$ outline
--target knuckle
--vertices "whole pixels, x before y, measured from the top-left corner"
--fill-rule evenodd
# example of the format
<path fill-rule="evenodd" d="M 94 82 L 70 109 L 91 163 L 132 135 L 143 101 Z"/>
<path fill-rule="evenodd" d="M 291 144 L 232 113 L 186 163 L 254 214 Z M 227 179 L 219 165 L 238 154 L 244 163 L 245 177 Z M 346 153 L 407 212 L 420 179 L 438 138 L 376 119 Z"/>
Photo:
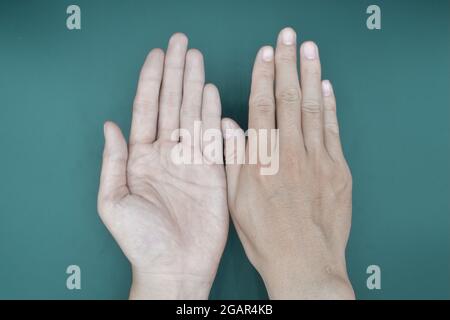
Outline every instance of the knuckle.
<path fill-rule="evenodd" d="M 202 92 L 204 88 L 204 78 L 200 76 L 198 76 L 190 75 L 188 79 L 187 78 L 187 82 L 185 85 L 185 90 L 189 90 L 196 93 Z"/>
<path fill-rule="evenodd" d="M 180 116 L 184 119 L 192 121 L 199 119 L 200 119 L 200 112 L 196 110 L 195 109 L 194 107 L 190 106 L 183 105 L 180 110 Z"/>
<path fill-rule="evenodd" d="M 340 175 L 339 176 L 339 184 L 343 190 L 351 190 L 352 188 L 352 182 L 353 184 L 352 177 L 350 171 L 348 168 L 344 168 L 346 169 L 342 170 Z"/>
<path fill-rule="evenodd" d="M 294 169 L 298 171 L 298 168 L 300 161 L 299 155 L 295 148 L 289 147 L 285 148 L 282 153 L 282 157 L 283 165 L 287 171 L 288 172 L 292 173 Z"/>
<path fill-rule="evenodd" d="M 327 111 L 332 112 L 336 112 L 336 103 L 332 102 L 328 102 L 324 103 L 324 110 Z"/>
<path fill-rule="evenodd" d="M 319 101 L 314 99 L 303 99 L 302 104 L 302 111 L 308 113 L 320 113 L 321 111 L 321 105 Z"/>
<path fill-rule="evenodd" d="M 255 71 L 255 78 L 260 79 L 268 80 L 272 81 L 274 74 L 273 69 L 266 67 L 262 67 Z"/>
<path fill-rule="evenodd" d="M 179 103 L 181 99 L 180 94 L 178 91 L 174 90 L 164 90 L 161 95 L 161 101 L 170 106 L 177 106 Z"/>
<path fill-rule="evenodd" d="M 169 57 L 167 57 L 167 59 L 165 63 L 164 68 L 169 70 L 169 72 L 173 72 L 180 73 L 184 71 L 184 64 L 179 61 L 176 59 Z"/>
<path fill-rule="evenodd" d="M 352 176 L 350 171 L 348 167 L 345 162 L 341 162 L 343 163 L 338 163 L 326 169 L 325 173 L 326 177 L 328 177 L 329 180 L 334 182 L 334 184 L 340 186 L 340 189 L 350 189 L 351 191 L 352 185 Z"/>
<path fill-rule="evenodd" d="M 276 57 L 278 62 L 287 63 L 296 63 L 296 49 L 294 48 L 283 48 L 285 49 L 277 53 Z"/>
<path fill-rule="evenodd" d="M 298 88 L 292 87 L 288 87 L 281 90 L 277 93 L 277 99 L 285 103 L 294 103 L 299 102 L 300 98 L 300 94 Z"/>
<path fill-rule="evenodd" d="M 256 95 L 251 97 L 250 101 L 250 105 L 254 108 L 259 112 L 265 113 L 269 113 L 274 111 L 274 107 L 275 103 L 273 98 L 269 96 L 263 95 Z"/>
<path fill-rule="evenodd" d="M 321 70 L 320 65 L 314 63 L 310 65 L 307 65 L 309 64 L 303 66 L 303 70 L 307 75 L 311 77 L 311 76 L 315 77 L 320 78 L 321 74 Z"/>
<path fill-rule="evenodd" d="M 326 122 L 325 125 L 325 129 L 332 134 L 336 136 L 339 134 L 339 127 L 337 123 L 338 122 Z"/>
<path fill-rule="evenodd" d="M 161 82 L 161 77 L 154 74 L 146 70 L 142 70 L 140 75 L 138 87 L 141 83 L 143 86 L 143 87 L 147 88 L 151 86 L 154 87 L 159 86 Z"/>
<path fill-rule="evenodd" d="M 156 108 L 156 102 L 152 100 L 148 100 L 137 98 L 136 98 L 133 103 L 133 112 L 141 113 L 146 112 L 146 113 L 153 112 Z"/>
<path fill-rule="evenodd" d="M 345 171 L 347 172 L 346 175 L 346 181 L 349 188 L 352 188 L 353 182 L 353 178 L 350 170 L 348 169 Z"/>
<path fill-rule="evenodd" d="M 117 165 L 125 165 L 127 161 L 127 156 L 121 153 L 107 151 L 106 148 L 103 153 L 103 160 L 104 162 L 108 161 L 109 162 L 113 162 Z"/>
<path fill-rule="evenodd" d="M 208 110 L 206 111 L 202 111 L 202 118 L 205 119 L 216 119 L 221 117 L 221 113 L 220 110 L 215 110 L 217 111 L 212 110 Z"/>
<path fill-rule="evenodd" d="M 201 107 L 202 103 L 202 99 L 201 96 L 197 95 L 189 95 L 185 100 L 183 97 L 183 101 L 182 103 L 180 112 L 184 115 L 193 115 L 197 116 L 200 112 Z"/>
<path fill-rule="evenodd" d="M 318 172 L 318 176 L 323 177 L 325 180 L 330 181 L 335 179 L 336 172 L 335 171 L 333 166 L 327 162 L 322 161 L 315 167 L 317 174 Z"/>

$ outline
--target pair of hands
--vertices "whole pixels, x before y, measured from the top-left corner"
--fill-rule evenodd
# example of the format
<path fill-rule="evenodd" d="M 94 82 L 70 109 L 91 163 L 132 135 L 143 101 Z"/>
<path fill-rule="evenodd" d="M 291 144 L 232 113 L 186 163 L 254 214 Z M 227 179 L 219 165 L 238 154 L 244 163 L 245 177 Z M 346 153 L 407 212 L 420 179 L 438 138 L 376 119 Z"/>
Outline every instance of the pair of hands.
<path fill-rule="evenodd" d="M 98 207 L 101 218 L 131 263 L 133 277 L 130 299 L 204 299 L 208 297 L 227 238 L 229 219 L 229 211 L 248 257 L 263 278 L 270 297 L 274 299 L 291 298 L 305 299 L 338 298 L 353 298 L 354 294 L 346 273 L 345 250 L 351 224 L 351 176 L 341 149 L 333 90 L 329 81 L 321 81 L 321 70 L 318 49 L 314 43 L 305 41 L 300 48 L 300 81 L 297 66 L 297 44 L 295 31 L 286 27 L 279 35 L 276 48 L 264 47 L 257 54 L 253 70 L 249 109 L 249 129 L 279 129 L 279 139 L 271 151 L 279 155 L 279 172 L 273 175 L 261 175 L 262 162 L 243 164 L 236 140 L 247 144 L 244 158 L 249 156 L 250 137 L 245 141 L 244 133 L 232 119 L 222 119 L 219 93 L 216 87 L 205 83 L 203 57 L 199 51 L 188 48 L 188 40 L 182 33 L 171 36 L 166 54 L 158 48 L 150 52 L 142 68 L 135 100 L 129 144 L 115 123 L 107 122 L 104 127 L 105 146 L 98 201 Z M 196 121 L 201 121 L 202 130 L 210 129 L 223 130 L 224 145 L 217 157 L 226 162 L 206 160 L 201 164 L 179 164 L 172 162 L 172 150 L 180 146 L 189 148 L 206 158 L 204 138 L 194 135 Z M 196 139 L 185 139 L 173 134 L 181 127 Z"/>

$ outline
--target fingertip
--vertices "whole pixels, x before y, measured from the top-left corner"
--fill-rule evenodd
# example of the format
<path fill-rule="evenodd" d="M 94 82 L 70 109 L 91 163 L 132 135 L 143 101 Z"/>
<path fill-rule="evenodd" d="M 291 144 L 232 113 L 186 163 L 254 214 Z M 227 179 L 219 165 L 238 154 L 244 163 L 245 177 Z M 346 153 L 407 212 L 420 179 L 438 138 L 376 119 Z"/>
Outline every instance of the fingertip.
<path fill-rule="evenodd" d="M 111 147 L 111 143 L 110 134 L 112 122 L 108 121 L 106 121 L 103 126 L 104 140 L 104 146 L 103 155 L 104 157 L 110 154 Z"/>
<path fill-rule="evenodd" d="M 234 135 L 230 134 L 230 131 L 240 130 L 240 127 L 233 119 L 229 118 L 223 118 L 221 121 L 221 126 L 224 138 L 227 139 L 233 136 Z"/>
<path fill-rule="evenodd" d="M 284 27 L 280 32 L 278 36 L 278 42 L 288 46 L 290 45 L 294 45 L 296 42 L 297 35 L 294 29 L 290 27 Z"/>
<path fill-rule="evenodd" d="M 107 127 L 109 131 L 110 130 L 119 129 L 118 125 L 114 122 L 110 120 L 107 120 L 106 122 L 105 120 L 104 127 Z"/>
<path fill-rule="evenodd" d="M 309 40 L 305 40 L 307 41 L 302 42 L 300 48 L 301 49 L 305 47 L 306 46 L 312 46 L 317 47 L 317 44 L 313 41 Z"/>
<path fill-rule="evenodd" d="M 110 129 L 110 128 L 113 124 L 113 122 L 109 121 L 105 121 L 103 126 L 103 130 L 105 139 L 106 140 L 109 135 Z"/>
<path fill-rule="evenodd" d="M 169 44 L 171 44 L 187 46 L 188 42 L 188 38 L 185 34 L 180 32 L 176 32 L 170 37 Z"/>
<path fill-rule="evenodd" d="M 274 51 L 273 47 L 269 46 L 264 46 L 259 50 L 258 55 L 259 58 L 260 56 L 261 61 L 266 62 L 272 62 L 273 60 L 274 55 Z"/>
<path fill-rule="evenodd" d="M 209 83 L 205 85 L 203 95 L 204 100 L 203 103 L 203 118 L 212 117 L 216 119 L 217 123 L 216 127 L 219 127 L 218 121 L 221 117 L 222 109 L 220 96 L 218 88 L 213 84 Z"/>
<path fill-rule="evenodd" d="M 295 33 L 295 32 L 294 28 L 290 26 L 287 26 L 285 27 L 280 31 L 280 35 L 284 33 L 285 32 L 291 32 Z"/>
<path fill-rule="evenodd" d="M 329 97 L 333 95 L 333 90 L 331 82 L 328 80 L 323 80 L 322 83 L 322 90 L 324 97 Z"/>
<path fill-rule="evenodd" d="M 206 98 L 210 98 L 219 97 L 219 93 L 218 89 L 214 84 L 210 83 L 209 83 L 205 85 L 204 89 L 204 93 L 206 96 Z"/>
<path fill-rule="evenodd" d="M 110 141 L 115 143 L 126 144 L 121 130 L 118 125 L 111 121 L 106 121 L 104 124 L 104 133 L 106 142 Z"/>
<path fill-rule="evenodd" d="M 164 55 L 164 51 L 160 48 L 155 48 L 153 49 L 149 52 L 147 57 L 150 58 L 163 57 Z"/>
<path fill-rule="evenodd" d="M 230 118 L 223 118 L 221 121 L 223 130 L 224 129 L 229 129 L 238 127 L 238 126 L 235 121 Z"/>
<path fill-rule="evenodd" d="M 199 50 L 195 48 L 192 48 L 187 51 L 187 58 L 195 59 L 199 60 L 203 60 L 203 55 L 200 50 Z"/>
<path fill-rule="evenodd" d="M 309 60 L 311 60 L 318 59 L 319 55 L 319 51 L 318 47 L 316 43 L 312 41 L 306 41 L 302 43 L 300 47 L 300 56 Z"/>
<path fill-rule="evenodd" d="M 187 68 L 199 68 L 199 70 L 203 69 L 204 63 L 204 61 L 202 53 L 197 49 L 189 49 L 186 54 L 186 62 Z"/>
<path fill-rule="evenodd" d="M 111 149 L 112 144 L 114 140 L 114 131 L 117 126 L 111 121 L 106 121 L 104 124 L 104 133 L 105 145 L 105 149 Z"/>

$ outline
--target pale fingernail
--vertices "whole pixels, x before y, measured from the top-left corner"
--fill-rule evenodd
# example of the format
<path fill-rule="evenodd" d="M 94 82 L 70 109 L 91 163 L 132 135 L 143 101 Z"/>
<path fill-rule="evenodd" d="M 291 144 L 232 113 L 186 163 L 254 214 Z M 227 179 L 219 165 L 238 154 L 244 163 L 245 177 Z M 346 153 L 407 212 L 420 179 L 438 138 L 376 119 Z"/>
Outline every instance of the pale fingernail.
<path fill-rule="evenodd" d="M 317 55 L 317 49 L 315 45 L 311 42 L 306 42 L 303 47 L 303 52 L 305 57 L 310 60 L 316 59 Z"/>
<path fill-rule="evenodd" d="M 272 61 L 274 54 L 274 52 L 272 47 L 264 47 L 262 53 L 262 57 L 264 61 L 268 62 Z"/>
<path fill-rule="evenodd" d="M 283 30 L 282 35 L 282 40 L 283 44 L 288 45 L 293 45 L 295 42 L 295 34 L 293 30 L 289 28 L 287 28 Z"/>
<path fill-rule="evenodd" d="M 327 97 L 331 95 L 332 93 L 332 87 L 330 82 L 328 81 L 330 80 L 325 80 L 323 81 L 322 82 L 322 89 L 323 95 Z"/>

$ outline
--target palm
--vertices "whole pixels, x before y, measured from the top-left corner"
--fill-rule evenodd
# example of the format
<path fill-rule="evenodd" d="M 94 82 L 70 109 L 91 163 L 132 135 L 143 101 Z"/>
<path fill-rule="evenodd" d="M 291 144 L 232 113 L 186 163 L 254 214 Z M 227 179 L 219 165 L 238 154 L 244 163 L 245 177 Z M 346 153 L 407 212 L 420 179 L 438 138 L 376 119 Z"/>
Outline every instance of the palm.
<path fill-rule="evenodd" d="M 177 163 L 173 161 L 171 154 L 174 147 L 185 146 L 196 151 L 203 160 L 207 143 L 194 133 L 196 124 L 200 123 L 201 132 L 213 129 L 220 132 L 221 114 L 220 98 L 217 89 L 211 85 L 204 86 L 203 56 L 196 50 L 187 50 L 187 37 L 176 33 L 170 40 L 166 57 L 160 49 L 153 50 L 149 55 L 142 69 L 133 108 L 133 117 L 128 145 L 119 128 L 112 123 L 105 123 L 105 148 L 98 202 L 100 216 L 130 261 L 135 271 L 146 273 L 172 275 L 188 274 L 204 278 L 212 283 L 225 243 L 228 230 L 228 217 L 225 174 L 223 164 L 207 164 L 204 160 L 201 164 Z M 173 139 L 172 135 L 179 129 L 185 129 L 194 139 L 188 139 L 181 135 Z M 222 140 L 219 136 L 220 152 L 217 159 L 222 159 Z"/>
<path fill-rule="evenodd" d="M 130 194 L 122 199 L 118 205 L 120 211 L 127 211 L 120 215 L 124 221 L 118 221 L 117 225 L 126 226 L 131 229 L 123 231 L 134 236 L 123 241 L 123 249 L 135 268 L 145 270 L 161 269 L 161 263 L 166 271 L 171 268 L 177 269 L 186 267 L 181 264 L 189 260 L 196 261 L 192 269 L 201 269 L 205 265 L 202 261 L 219 261 L 221 252 L 221 248 L 226 239 L 228 220 L 225 174 L 222 165 L 175 165 L 170 158 L 170 150 L 174 147 L 174 143 L 136 146 L 129 161 L 127 175 Z M 203 270 L 194 270 L 199 274 L 203 274 Z M 184 258 L 189 255 L 189 259 Z"/>

